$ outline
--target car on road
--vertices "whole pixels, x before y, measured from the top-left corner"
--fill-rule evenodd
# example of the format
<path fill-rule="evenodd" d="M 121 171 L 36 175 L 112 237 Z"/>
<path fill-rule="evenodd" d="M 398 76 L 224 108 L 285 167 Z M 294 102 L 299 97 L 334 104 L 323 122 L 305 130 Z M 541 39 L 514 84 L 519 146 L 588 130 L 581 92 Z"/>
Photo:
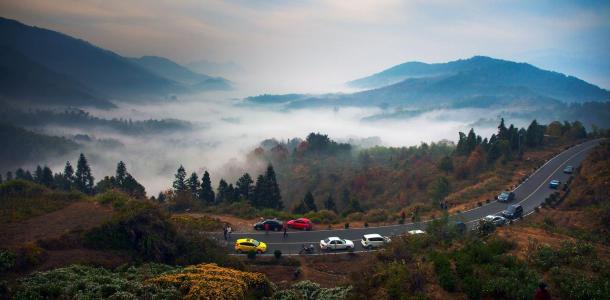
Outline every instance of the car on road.
<path fill-rule="evenodd" d="M 364 248 L 369 249 L 380 247 L 392 241 L 389 237 L 382 236 L 378 234 L 367 234 L 362 236 L 361 243 Z"/>
<path fill-rule="evenodd" d="M 483 219 L 488 222 L 490 222 L 496 226 L 500 226 L 505 225 L 508 221 L 507 219 L 502 216 L 496 215 L 489 215 L 484 218 Z"/>
<path fill-rule="evenodd" d="M 523 214 L 523 208 L 521 205 L 515 204 L 516 205 L 511 205 L 505 210 L 501 212 L 501 215 L 507 219 L 516 219 L 522 216 Z"/>
<path fill-rule="evenodd" d="M 305 218 L 299 218 L 297 219 L 288 221 L 287 223 L 287 227 L 295 229 L 306 230 L 312 230 L 313 228 L 313 224 L 309 219 Z"/>
<path fill-rule="evenodd" d="M 408 234 L 413 235 L 425 234 L 425 231 L 417 229 L 416 230 L 412 230 L 408 231 Z"/>
<path fill-rule="evenodd" d="M 256 240 L 247 238 L 242 238 L 235 241 L 235 250 L 239 253 L 246 253 L 254 251 L 255 252 L 260 254 L 266 252 L 267 248 L 267 246 L 264 242 L 260 242 Z"/>
<path fill-rule="evenodd" d="M 459 233 L 463 233 L 466 232 L 467 227 L 465 223 L 461 221 L 456 221 L 455 220 L 454 225 L 456 229 Z"/>
<path fill-rule="evenodd" d="M 283 224 L 280 220 L 274 219 L 266 219 L 266 220 L 258 222 L 254 225 L 254 229 L 257 230 L 265 230 L 265 224 L 268 224 L 269 230 L 272 231 L 279 231 L 283 229 Z"/>
<path fill-rule="evenodd" d="M 558 189 L 561 184 L 560 180 L 554 179 L 549 182 L 549 187 L 552 189 Z"/>
<path fill-rule="evenodd" d="M 354 243 L 350 240 L 342 239 L 338 237 L 330 237 L 328 238 L 320 241 L 320 248 L 323 250 L 345 250 L 354 249 Z"/>
<path fill-rule="evenodd" d="M 570 165 L 569 165 L 565 167 L 563 171 L 563 173 L 568 174 L 572 174 L 574 170 L 574 167 Z"/>
<path fill-rule="evenodd" d="M 515 199 L 515 195 L 513 192 L 505 191 L 496 197 L 499 202 L 509 202 Z"/>

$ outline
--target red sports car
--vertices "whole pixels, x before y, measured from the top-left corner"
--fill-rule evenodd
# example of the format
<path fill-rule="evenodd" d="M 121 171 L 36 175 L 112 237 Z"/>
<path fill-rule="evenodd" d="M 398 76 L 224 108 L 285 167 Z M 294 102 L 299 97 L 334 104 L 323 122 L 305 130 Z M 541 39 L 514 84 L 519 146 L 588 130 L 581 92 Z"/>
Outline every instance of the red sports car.
<path fill-rule="evenodd" d="M 295 220 L 291 220 L 287 222 L 287 226 L 291 228 L 305 230 L 312 230 L 313 226 L 313 224 L 309 219 L 305 218 L 300 218 Z"/>

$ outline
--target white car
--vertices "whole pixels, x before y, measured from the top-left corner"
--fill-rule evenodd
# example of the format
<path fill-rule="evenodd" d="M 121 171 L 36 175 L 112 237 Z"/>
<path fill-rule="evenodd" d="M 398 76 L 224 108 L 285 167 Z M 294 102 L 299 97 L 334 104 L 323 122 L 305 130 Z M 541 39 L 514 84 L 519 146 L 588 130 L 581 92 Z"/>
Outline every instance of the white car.
<path fill-rule="evenodd" d="M 362 237 L 361 242 L 361 243 L 364 248 L 371 249 L 373 248 L 382 246 L 392 241 L 391 240 L 391 239 L 387 237 L 382 236 L 378 234 L 367 234 Z"/>
<path fill-rule="evenodd" d="M 417 229 L 418 230 L 412 230 L 408 231 L 408 234 L 413 235 L 425 234 L 425 231 Z"/>
<path fill-rule="evenodd" d="M 337 250 L 350 249 L 354 249 L 354 243 L 350 240 L 348 240 L 342 239 L 338 237 L 330 237 L 328 238 L 320 241 L 320 248 L 323 250 Z"/>
<path fill-rule="evenodd" d="M 495 215 L 489 215 L 482 219 L 488 222 L 490 222 L 496 226 L 501 226 L 506 224 L 507 223 L 507 219 L 501 216 Z"/>

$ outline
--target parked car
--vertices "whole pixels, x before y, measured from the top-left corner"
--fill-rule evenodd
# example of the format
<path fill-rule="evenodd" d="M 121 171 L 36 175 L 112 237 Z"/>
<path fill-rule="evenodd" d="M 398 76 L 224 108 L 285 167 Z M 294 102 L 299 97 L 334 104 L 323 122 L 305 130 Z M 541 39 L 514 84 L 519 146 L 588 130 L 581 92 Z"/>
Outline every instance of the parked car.
<path fill-rule="evenodd" d="M 507 219 L 502 216 L 496 215 L 489 215 L 484 218 L 485 221 L 490 222 L 496 226 L 501 226 L 506 224 L 507 223 Z"/>
<path fill-rule="evenodd" d="M 313 224 L 309 219 L 305 218 L 298 218 L 300 219 L 291 220 L 287 222 L 287 227 L 296 229 L 305 230 L 312 230 L 313 228 Z"/>
<path fill-rule="evenodd" d="M 391 239 L 387 237 L 379 235 L 380 234 L 367 234 L 362 237 L 361 242 L 361 243 L 364 248 L 371 249 L 373 248 L 382 246 L 392 241 L 391 240 Z"/>
<path fill-rule="evenodd" d="M 425 231 L 417 229 L 416 230 L 412 230 L 408 231 L 408 234 L 412 235 L 425 234 Z"/>
<path fill-rule="evenodd" d="M 257 230 L 265 230 L 265 224 L 268 224 L 270 232 L 271 231 L 279 231 L 283 229 L 283 223 L 280 221 L 276 219 L 268 219 L 254 224 L 254 229 Z"/>
<path fill-rule="evenodd" d="M 499 195 L 497 197 L 498 201 L 501 202 L 508 202 L 512 201 L 515 197 L 515 194 L 512 192 L 504 191 L 506 192 L 503 192 Z"/>
<path fill-rule="evenodd" d="M 511 205 L 505 210 L 501 212 L 502 216 L 508 219 L 515 219 L 521 217 L 523 214 L 523 208 L 521 205 L 515 204 L 516 205 Z"/>
<path fill-rule="evenodd" d="M 554 179 L 550 181 L 549 186 L 552 189 L 558 189 L 561 184 L 560 180 Z"/>
<path fill-rule="evenodd" d="M 350 249 L 354 249 L 354 243 L 350 240 L 340 239 L 342 238 L 336 237 L 330 237 L 328 238 L 320 241 L 320 248 L 324 250 L 337 250 Z"/>
<path fill-rule="evenodd" d="M 565 167 L 563 171 L 566 174 L 572 174 L 574 170 L 574 167 L 570 165 L 569 165 Z"/>
<path fill-rule="evenodd" d="M 235 245 L 235 250 L 239 253 L 247 253 L 253 251 L 254 251 L 260 254 L 266 252 L 267 248 L 267 246 L 264 242 L 260 242 L 256 240 L 247 238 L 244 238 L 236 240 Z"/>

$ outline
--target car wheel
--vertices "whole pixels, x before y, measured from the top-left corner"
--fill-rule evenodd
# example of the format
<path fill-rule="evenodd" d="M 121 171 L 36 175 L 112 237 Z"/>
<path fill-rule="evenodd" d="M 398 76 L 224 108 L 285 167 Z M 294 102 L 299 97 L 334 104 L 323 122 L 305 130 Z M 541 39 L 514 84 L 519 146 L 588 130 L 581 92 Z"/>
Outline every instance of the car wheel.
<path fill-rule="evenodd" d="M 260 250 L 255 251 L 258 253 L 256 254 L 262 254 L 262 251 Z"/>
<path fill-rule="evenodd" d="M 279 227 L 277 227 L 273 230 L 275 231 L 279 231 L 280 230 Z"/>

